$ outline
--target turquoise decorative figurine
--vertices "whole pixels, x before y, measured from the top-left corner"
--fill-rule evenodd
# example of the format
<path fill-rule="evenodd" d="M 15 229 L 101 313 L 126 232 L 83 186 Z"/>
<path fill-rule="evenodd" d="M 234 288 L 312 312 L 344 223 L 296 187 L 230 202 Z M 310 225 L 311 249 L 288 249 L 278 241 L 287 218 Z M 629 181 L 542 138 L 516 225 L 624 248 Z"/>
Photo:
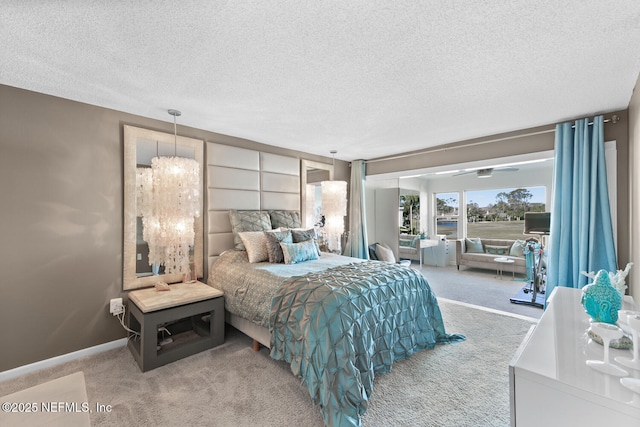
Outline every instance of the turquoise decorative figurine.
<path fill-rule="evenodd" d="M 616 324 L 618 317 L 618 310 L 620 310 L 622 305 L 622 297 L 620 293 L 611 283 L 607 270 L 601 270 L 596 274 L 594 283 L 585 286 L 582 290 L 582 297 L 581 302 L 587 312 L 594 322 L 602 322 L 612 324 Z"/>

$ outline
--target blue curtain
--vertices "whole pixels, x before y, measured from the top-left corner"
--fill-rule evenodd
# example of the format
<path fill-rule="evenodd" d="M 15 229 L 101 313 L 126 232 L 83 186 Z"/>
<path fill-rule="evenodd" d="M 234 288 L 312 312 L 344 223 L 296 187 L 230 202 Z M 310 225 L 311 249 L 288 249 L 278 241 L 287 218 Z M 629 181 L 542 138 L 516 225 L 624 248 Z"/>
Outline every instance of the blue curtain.
<path fill-rule="evenodd" d="M 552 212 L 548 252 L 548 262 L 546 296 L 547 298 L 555 286 L 581 288 L 587 284 L 587 278 L 581 272 L 596 272 L 601 269 L 615 272 L 617 265 L 607 183 L 604 148 L 604 120 L 602 115 L 593 119 L 593 125 L 589 125 L 588 119 L 579 120 L 574 123 L 564 123 L 556 126 L 554 177 L 554 200 Z"/>
<path fill-rule="evenodd" d="M 368 245 L 366 232 L 365 203 L 365 178 L 366 166 L 364 160 L 356 160 L 351 163 L 350 193 L 349 208 L 349 232 L 344 255 L 364 259 L 368 259 Z"/>

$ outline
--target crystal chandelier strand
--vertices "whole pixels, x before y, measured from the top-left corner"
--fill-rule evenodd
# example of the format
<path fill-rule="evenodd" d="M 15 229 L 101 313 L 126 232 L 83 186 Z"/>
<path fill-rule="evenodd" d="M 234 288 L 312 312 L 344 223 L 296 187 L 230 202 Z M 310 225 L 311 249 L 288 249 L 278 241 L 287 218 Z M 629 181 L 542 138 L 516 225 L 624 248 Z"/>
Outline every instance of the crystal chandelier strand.
<path fill-rule="evenodd" d="M 344 217 L 347 211 L 347 183 L 344 181 L 321 181 L 322 195 L 322 207 L 325 218 L 325 230 L 328 240 L 328 246 L 331 251 L 341 251 L 341 238 L 344 232 Z"/>
<path fill-rule="evenodd" d="M 199 190 L 199 164 L 193 159 L 174 157 L 156 157 L 152 159 L 153 201 L 155 215 L 192 216 L 198 217 L 200 215 L 199 204 L 200 195 Z"/>
<path fill-rule="evenodd" d="M 149 245 L 149 265 L 164 265 L 167 274 L 189 272 L 190 255 L 195 239 L 195 218 L 200 216 L 200 167 L 197 161 L 177 156 L 177 131 L 175 117 L 181 114 L 178 110 L 168 110 L 174 117 L 174 157 L 163 157 L 157 156 L 152 159 L 151 168 L 137 168 L 136 196 L 138 216 L 142 216 L 143 228 L 143 238 Z"/>

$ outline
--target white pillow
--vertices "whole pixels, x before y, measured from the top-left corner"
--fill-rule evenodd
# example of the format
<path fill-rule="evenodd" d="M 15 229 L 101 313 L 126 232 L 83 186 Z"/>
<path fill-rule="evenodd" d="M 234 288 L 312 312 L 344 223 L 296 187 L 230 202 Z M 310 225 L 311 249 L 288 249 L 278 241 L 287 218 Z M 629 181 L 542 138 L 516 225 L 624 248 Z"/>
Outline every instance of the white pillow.
<path fill-rule="evenodd" d="M 376 254 L 381 261 L 383 261 L 391 263 L 395 263 L 396 261 L 393 251 L 389 248 L 383 246 L 379 244 L 376 244 Z"/>
<path fill-rule="evenodd" d="M 247 252 L 249 263 L 255 263 L 268 261 L 267 237 L 265 235 L 263 231 L 249 231 L 245 232 L 240 232 L 239 236 Z"/>

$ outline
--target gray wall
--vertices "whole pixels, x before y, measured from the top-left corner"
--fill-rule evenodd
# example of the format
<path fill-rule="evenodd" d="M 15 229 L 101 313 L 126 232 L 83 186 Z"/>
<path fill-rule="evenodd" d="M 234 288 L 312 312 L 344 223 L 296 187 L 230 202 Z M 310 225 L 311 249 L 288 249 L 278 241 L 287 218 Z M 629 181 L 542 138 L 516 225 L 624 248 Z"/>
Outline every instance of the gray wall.
<path fill-rule="evenodd" d="M 555 136 L 554 132 L 547 132 L 534 135 L 528 135 L 556 128 L 555 124 L 463 141 L 437 147 L 438 151 L 425 154 L 418 152 L 407 153 L 407 157 L 392 159 L 377 159 L 367 162 L 367 176 L 453 164 L 553 150 Z M 621 118 L 617 124 L 605 124 L 605 141 L 617 140 L 617 218 L 618 258 L 619 266 L 624 267 L 630 259 L 630 248 L 633 243 L 630 237 L 631 223 L 630 209 L 629 136 L 629 119 L 628 110 L 606 113 L 606 119 L 615 113 Z M 498 140 L 493 142 L 461 148 L 456 147 L 480 142 Z M 600 112 L 590 115 L 603 114 Z M 635 299 L 640 298 L 636 293 Z"/>
<path fill-rule="evenodd" d="M 122 187 L 123 144 L 122 125 L 127 124 L 172 133 L 173 124 L 0 85 L 0 234 L 1 238 L 0 261 L 1 276 L 0 291 L 0 371 L 31 363 L 125 337 L 119 324 L 108 312 L 108 299 L 127 295 L 122 292 Z M 456 153 L 447 152 L 367 165 L 367 174 L 424 167 L 483 158 L 516 154 L 526 151 L 542 151 L 553 148 L 553 136 L 529 138 Z M 605 127 L 605 138 L 618 140 L 618 211 L 620 262 L 623 266 L 629 258 L 629 152 L 627 111 L 622 111 L 619 125 Z M 330 158 L 292 151 L 201 130 L 179 126 L 180 135 L 236 146 L 330 163 Z M 345 162 L 336 160 L 335 179 L 349 181 L 350 170 Z"/>
<path fill-rule="evenodd" d="M 108 312 L 109 299 L 127 295 L 122 292 L 123 124 L 172 133 L 173 123 L 159 121 L 6 86 L 0 84 L 0 233 L 2 243 L 0 251 L 0 326 L 0 372 L 9 369 L 122 338 L 126 335 L 118 322 Z M 302 153 L 191 128 L 179 126 L 178 133 L 185 136 L 278 154 L 293 156 L 331 164 L 331 158 Z M 350 171 L 346 162 L 336 161 L 336 179 L 348 180 Z"/>

